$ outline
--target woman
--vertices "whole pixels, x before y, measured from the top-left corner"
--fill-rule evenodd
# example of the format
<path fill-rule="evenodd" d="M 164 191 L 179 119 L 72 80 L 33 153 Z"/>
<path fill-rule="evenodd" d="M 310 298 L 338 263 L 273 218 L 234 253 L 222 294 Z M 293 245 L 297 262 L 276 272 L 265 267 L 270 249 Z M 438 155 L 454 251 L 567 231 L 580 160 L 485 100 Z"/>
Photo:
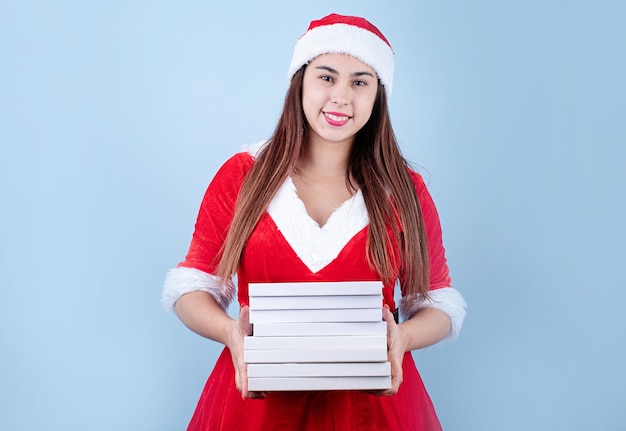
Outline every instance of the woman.
<path fill-rule="evenodd" d="M 381 32 L 365 19 L 333 14 L 313 22 L 296 44 L 289 72 L 290 85 L 276 130 L 267 142 L 231 157 L 220 169 L 206 191 L 200 210 L 189 251 L 184 261 L 167 274 L 162 300 L 193 332 L 226 345 L 206 384 L 188 430 L 441 430 L 437 417 L 409 352 L 457 336 L 466 312 L 463 297 L 451 287 L 437 212 L 421 177 L 410 169 L 400 153 L 391 125 L 386 101 L 392 90 L 394 52 Z M 383 280 L 383 319 L 387 322 L 388 356 L 392 369 L 392 388 L 383 391 L 248 392 L 242 338 L 252 332 L 248 319 L 248 282 L 362 281 Z M 224 312 L 235 292 L 231 277 L 236 273 L 238 281 L 237 295 L 242 308 L 236 321 Z M 399 307 L 405 320 L 398 324 L 394 319 L 394 287 L 398 280 L 403 298 Z"/>

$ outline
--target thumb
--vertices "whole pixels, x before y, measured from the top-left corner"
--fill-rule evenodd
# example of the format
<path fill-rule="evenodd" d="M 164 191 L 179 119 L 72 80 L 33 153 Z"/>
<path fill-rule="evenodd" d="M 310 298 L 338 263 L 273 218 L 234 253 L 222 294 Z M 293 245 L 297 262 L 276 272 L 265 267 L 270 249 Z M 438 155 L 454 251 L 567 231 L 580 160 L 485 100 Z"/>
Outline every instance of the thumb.
<path fill-rule="evenodd" d="M 383 307 L 383 320 L 388 323 L 394 323 L 395 325 L 395 319 L 393 314 L 390 310 L 389 306 L 385 304 Z"/>
<path fill-rule="evenodd" d="M 252 327 L 249 321 L 249 306 L 243 305 L 240 310 L 239 316 L 237 320 L 240 328 L 245 335 L 252 335 Z"/>

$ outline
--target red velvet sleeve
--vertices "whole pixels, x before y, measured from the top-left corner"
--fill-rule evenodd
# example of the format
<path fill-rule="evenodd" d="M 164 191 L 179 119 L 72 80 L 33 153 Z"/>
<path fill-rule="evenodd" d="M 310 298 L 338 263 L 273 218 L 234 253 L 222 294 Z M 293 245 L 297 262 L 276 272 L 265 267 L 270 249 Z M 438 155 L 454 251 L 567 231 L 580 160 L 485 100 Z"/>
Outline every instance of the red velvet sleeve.
<path fill-rule="evenodd" d="M 437 210 L 433 200 L 426 186 L 422 177 L 418 173 L 411 171 L 411 176 L 416 188 L 418 199 L 422 212 L 427 238 L 430 269 L 430 289 L 433 290 L 451 286 L 451 280 L 442 238 L 442 231 Z"/>
<path fill-rule="evenodd" d="M 178 267 L 194 268 L 213 275 L 221 256 L 223 244 L 234 213 L 236 199 L 244 179 L 254 162 L 252 156 L 248 153 L 238 153 L 225 162 L 218 171 L 206 190 L 199 210 L 191 243 L 184 262 L 179 263 Z"/>

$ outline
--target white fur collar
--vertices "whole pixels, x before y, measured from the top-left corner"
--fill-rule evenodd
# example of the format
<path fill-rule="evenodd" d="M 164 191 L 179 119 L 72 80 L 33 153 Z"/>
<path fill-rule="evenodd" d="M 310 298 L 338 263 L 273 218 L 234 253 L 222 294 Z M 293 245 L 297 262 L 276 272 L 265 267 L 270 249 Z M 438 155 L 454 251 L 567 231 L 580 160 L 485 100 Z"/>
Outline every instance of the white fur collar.
<path fill-rule="evenodd" d="M 263 141 L 258 141 L 251 144 L 245 145 L 243 147 L 243 151 L 249 153 L 254 159 L 260 151 L 265 145 L 268 141 L 269 140 L 261 140 Z"/>
<path fill-rule="evenodd" d="M 320 271 L 336 258 L 341 251 L 354 236 L 369 224 L 369 220 L 363 197 L 360 190 L 351 198 L 345 202 L 333 212 L 325 225 L 321 227 L 309 216 L 303 203 L 298 196 L 290 176 L 281 187 L 269 205 L 268 212 L 285 238 L 302 262 L 314 273 Z"/>

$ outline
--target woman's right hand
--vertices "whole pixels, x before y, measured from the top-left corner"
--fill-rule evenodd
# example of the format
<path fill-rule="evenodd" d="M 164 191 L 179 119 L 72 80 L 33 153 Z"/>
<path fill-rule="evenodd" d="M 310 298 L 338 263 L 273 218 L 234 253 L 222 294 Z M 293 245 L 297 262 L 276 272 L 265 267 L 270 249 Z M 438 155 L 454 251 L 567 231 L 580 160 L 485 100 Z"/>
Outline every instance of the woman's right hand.
<path fill-rule="evenodd" d="M 247 366 L 243 359 L 244 345 L 244 337 L 248 335 L 252 335 L 252 326 L 249 322 L 249 307 L 244 304 L 241 309 L 237 320 L 233 321 L 233 325 L 229 336 L 228 347 L 230 351 L 235 373 L 235 381 L 237 389 L 241 394 L 243 399 L 250 398 L 264 398 L 266 394 L 265 392 L 248 391 Z"/>

